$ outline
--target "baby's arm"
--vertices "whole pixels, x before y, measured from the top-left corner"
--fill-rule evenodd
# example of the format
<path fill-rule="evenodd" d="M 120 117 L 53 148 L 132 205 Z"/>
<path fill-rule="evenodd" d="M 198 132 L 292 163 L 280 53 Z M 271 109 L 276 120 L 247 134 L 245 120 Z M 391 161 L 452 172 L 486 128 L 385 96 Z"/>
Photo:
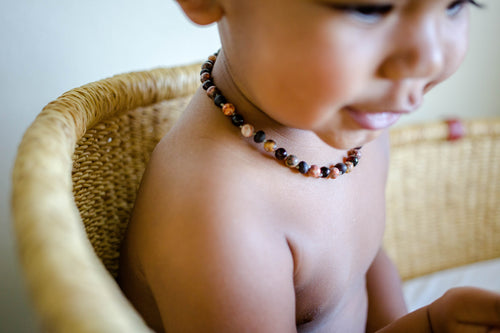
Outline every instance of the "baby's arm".
<path fill-rule="evenodd" d="M 263 228 L 257 221 L 240 216 L 230 221 L 218 216 L 199 216 L 196 208 L 185 211 L 183 217 L 177 216 L 176 222 L 158 229 L 158 244 L 149 244 L 155 258 L 147 263 L 146 275 L 149 280 L 167 332 L 296 332 L 295 317 L 295 299 L 293 283 L 293 260 L 285 238 L 278 235 L 270 228 Z"/>
<path fill-rule="evenodd" d="M 403 296 L 401 282 L 399 275 L 394 265 L 383 249 L 380 249 L 371 266 L 367 274 L 368 310 L 368 315 L 366 332 L 374 332 L 401 317 L 407 313 L 407 308 Z"/>

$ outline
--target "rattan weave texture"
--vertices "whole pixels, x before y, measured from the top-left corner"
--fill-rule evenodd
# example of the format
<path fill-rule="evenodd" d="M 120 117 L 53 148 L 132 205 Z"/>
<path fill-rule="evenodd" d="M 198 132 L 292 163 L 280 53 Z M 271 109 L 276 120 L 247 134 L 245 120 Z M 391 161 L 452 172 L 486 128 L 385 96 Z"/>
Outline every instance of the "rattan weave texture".
<path fill-rule="evenodd" d="M 458 141 L 447 141 L 448 128 L 445 122 L 441 122 L 397 128 L 391 132 L 392 151 L 387 192 L 387 213 L 386 248 L 397 264 L 403 278 L 406 279 L 440 270 L 483 260 L 500 257 L 500 118 L 463 121 L 467 135 Z"/>

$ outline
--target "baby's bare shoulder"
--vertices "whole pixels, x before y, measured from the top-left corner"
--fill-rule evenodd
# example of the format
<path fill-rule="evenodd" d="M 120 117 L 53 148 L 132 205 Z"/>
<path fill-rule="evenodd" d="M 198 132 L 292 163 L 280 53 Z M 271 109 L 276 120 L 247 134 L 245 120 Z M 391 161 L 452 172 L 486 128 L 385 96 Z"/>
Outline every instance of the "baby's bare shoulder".
<path fill-rule="evenodd" d="M 284 236 L 265 223 L 261 200 L 257 200 L 255 190 L 258 185 L 244 180 L 244 175 L 227 166 L 226 162 L 211 158 L 200 150 L 196 155 L 210 161 L 211 165 L 198 164 L 198 168 L 189 167 L 181 170 L 165 171 L 163 168 L 168 157 L 160 154 L 154 155 L 145 177 L 132 222 L 142 235 L 141 256 L 141 266 L 160 311 L 166 331 L 202 331 L 208 329 L 219 332 L 250 331 L 286 332 L 295 330 L 293 275 L 293 260 Z M 174 162 L 175 167 L 181 167 L 182 163 Z"/>

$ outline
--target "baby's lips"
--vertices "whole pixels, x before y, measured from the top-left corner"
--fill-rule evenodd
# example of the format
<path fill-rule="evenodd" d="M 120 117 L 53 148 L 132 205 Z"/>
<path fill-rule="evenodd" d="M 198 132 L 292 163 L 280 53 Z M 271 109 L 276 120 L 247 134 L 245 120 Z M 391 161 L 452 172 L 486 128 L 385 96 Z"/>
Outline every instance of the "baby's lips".
<path fill-rule="evenodd" d="M 372 130 L 379 130 L 387 128 L 391 126 L 397 122 L 402 115 L 409 112 L 403 111 L 382 111 L 374 112 L 362 111 L 352 108 L 347 108 L 347 112 L 354 121 L 362 128 Z"/>

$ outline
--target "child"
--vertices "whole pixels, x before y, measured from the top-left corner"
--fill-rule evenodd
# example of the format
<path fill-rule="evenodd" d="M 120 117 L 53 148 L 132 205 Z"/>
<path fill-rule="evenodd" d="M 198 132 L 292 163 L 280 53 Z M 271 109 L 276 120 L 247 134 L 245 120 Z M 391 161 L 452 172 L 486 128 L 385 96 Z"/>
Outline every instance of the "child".
<path fill-rule="evenodd" d="M 155 149 L 142 183 L 122 253 L 120 281 L 124 291 L 151 328 L 159 332 L 395 332 L 482 332 L 500 330 L 500 295 L 476 289 L 454 289 L 430 305 L 407 315 L 398 275 L 381 247 L 384 228 L 384 197 L 389 148 L 387 129 L 403 116 L 418 109 L 425 93 L 455 72 L 466 53 L 469 5 L 477 3 L 465 0 L 177 0 L 188 17 L 197 24 L 218 23 L 223 48 L 206 62 L 201 72 L 202 84 L 181 118 Z"/>

